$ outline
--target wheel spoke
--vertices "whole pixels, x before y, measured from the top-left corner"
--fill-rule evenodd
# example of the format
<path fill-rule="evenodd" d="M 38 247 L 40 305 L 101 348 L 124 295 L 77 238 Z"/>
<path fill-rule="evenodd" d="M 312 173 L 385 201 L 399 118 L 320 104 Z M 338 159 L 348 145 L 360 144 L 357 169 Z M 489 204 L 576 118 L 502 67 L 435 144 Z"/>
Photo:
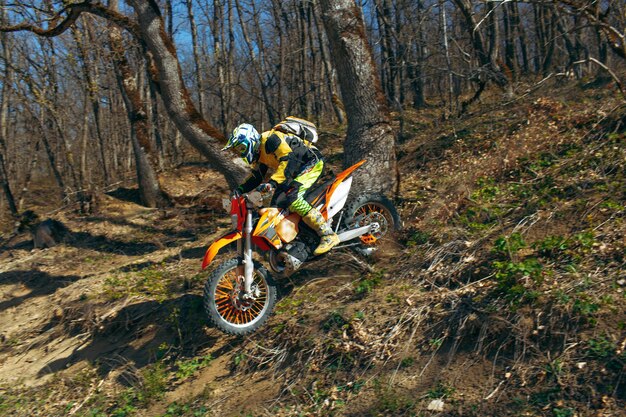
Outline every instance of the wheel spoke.
<path fill-rule="evenodd" d="M 366 226 L 376 223 L 380 226 L 378 230 L 362 237 L 361 240 L 365 246 L 375 245 L 380 241 L 390 237 L 386 235 L 389 233 L 390 224 L 394 223 L 392 215 L 387 208 L 376 203 L 368 202 L 356 209 L 354 213 L 354 226 Z"/>
<path fill-rule="evenodd" d="M 241 325 L 249 323 L 253 321 L 260 315 L 267 300 L 267 287 L 264 281 L 255 273 L 253 286 L 258 289 L 259 295 L 247 308 L 241 309 L 232 303 L 231 297 L 237 286 L 236 282 L 237 277 L 229 276 L 225 275 L 222 280 L 218 283 L 215 293 L 214 298 L 218 314 L 226 321 L 237 325 Z"/>
<path fill-rule="evenodd" d="M 216 289 L 215 297 L 216 301 L 218 299 L 225 298 L 229 298 L 230 294 L 230 292 L 225 291 L 219 288 Z"/>

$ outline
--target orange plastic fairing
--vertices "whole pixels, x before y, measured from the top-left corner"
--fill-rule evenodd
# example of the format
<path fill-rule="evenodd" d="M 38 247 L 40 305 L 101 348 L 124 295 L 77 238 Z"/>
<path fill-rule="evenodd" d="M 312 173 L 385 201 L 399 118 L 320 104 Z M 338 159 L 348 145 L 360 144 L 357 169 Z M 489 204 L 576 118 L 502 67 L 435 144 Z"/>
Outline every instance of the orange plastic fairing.
<path fill-rule="evenodd" d="M 241 232 L 235 231 L 227 234 L 222 237 L 216 241 L 210 246 L 205 254 L 202 265 L 202 269 L 204 269 L 209 265 L 220 250 L 222 248 L 230 243 L 235 241 L 241 238 L 242 236 Z"/>
<path fill-rule="evenodd" d="M 253 232 L 253 237 L 265 238 L 274 248 L 279 249 L 282 245 L 281 238 L 277 235 L 275 227 L 283 218 L 283 216 L 279 209 L 273 207 L 269 208 L 264 208 L 258 211 L 261 216 Z"/>

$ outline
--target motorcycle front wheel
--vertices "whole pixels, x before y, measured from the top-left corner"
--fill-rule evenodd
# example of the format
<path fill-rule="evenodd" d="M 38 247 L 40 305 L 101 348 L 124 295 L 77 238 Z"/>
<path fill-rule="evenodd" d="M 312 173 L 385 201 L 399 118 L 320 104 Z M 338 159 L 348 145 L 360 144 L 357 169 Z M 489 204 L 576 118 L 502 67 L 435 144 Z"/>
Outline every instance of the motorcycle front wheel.
<path fill-rule="evenodd" d="M 246 335 L 255 331 L 264 324 L 269 317 L 275 305 L 277 291 L 269 273 L 260 263 L 254 261 L 253 281 L 250 295 L 246 297 L 244 290 L 244 279 L 242 275 L 238 274 L 239 258 L 233 258 L 219 265 L 209 276 L 204 288 L 204 307 L 212 324 L 225 333 L 236 335 Z"/>

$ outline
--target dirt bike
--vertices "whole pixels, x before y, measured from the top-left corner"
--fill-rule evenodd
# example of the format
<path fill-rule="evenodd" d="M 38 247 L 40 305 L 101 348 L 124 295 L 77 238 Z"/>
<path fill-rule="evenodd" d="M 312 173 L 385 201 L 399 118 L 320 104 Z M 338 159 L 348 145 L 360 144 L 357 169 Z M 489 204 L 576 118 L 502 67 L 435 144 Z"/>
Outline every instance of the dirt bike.
<path fill-rule="evenodd" d="M 221 237 L 208 248 L 203 260 L 202 269 L 210 265 L 220 250 L 233 242 L 237 242 L 237 256 L 222 263 L 214 269 L 208 278 L 204 288 L 204 306 L 211 322 L 219 329 L 229 334 L 244 335 L 254 332 L 269 318 L 277 298 L 276 285 L 267 269 L 259 262 L 253 259 L 253 246 L 269 254 L 268 262 L 272 272 L 289 275 L 296 271 L 306 262 L 314 258 L 313 251 L 320 241 L 318 235 L 303 222 L 298 214 L 272 207 L 263 207 L 263 195 L 256 190 L 246 194 L 234 196 L 230 199 L 223 199 L 223 206 L 230 214 L 234 230 Z M 366 194 L 353 199 L 351 203 L 346 205 L 352 182 L 352 173 L 366 161 L 361 161 L 304 195 L 305 199 L 323 215 L 339 236 L 340 242 L 333 250 L 350 247 L 365 255 L 371 254 L 380 242 L 400 226 L 400 218 L 392 202 L 380 194 Z"/>

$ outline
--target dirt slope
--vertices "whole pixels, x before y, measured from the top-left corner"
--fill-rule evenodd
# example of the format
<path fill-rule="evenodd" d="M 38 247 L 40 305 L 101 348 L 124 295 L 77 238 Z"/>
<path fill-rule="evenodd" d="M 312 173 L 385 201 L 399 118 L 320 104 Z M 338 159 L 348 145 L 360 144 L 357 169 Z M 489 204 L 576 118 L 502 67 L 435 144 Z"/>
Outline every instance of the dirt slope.
<path fill-rule="evenodd" d="M 227 189 L 205 166 L 184 167 L 163 175 L 162 182 L 179 205 L 169 210 L 150 210 L 137 206 L 132 188 L 101 196 L 96 213 L 82 218 L 68 209 L 54 214 L 72 230 L 64 245 L 34 252 L 28 236 L 20 236 L 4 244 L 0 257 L 0 415 L 81 416 L 378 416 L 443 415 L 616 416 L 625 415 L 626 315 L 625 225 L 626 107 L 611 90 L 589 90 L 575 85 L 556 88 L 550 95 L 531 94 L 507 105 L 488 102 L 467 117 L 441 122 L 437 108 L 405 115 L 399 149 L 402 194 L 397 202 L 406 225 L 395 245 L 366 260 L 349 251 L 335 253 L 280 281 L 282 294 L 274 315 L 263 329 L 248 338 L 228 337 L 207 326 L 202 309 L 201 290 L 206 276 L 198 270 L 205 247 L 229 225 L 218 204 Z M 337 138 L 327 135 L 327 147 L 339 161 Z"/>

